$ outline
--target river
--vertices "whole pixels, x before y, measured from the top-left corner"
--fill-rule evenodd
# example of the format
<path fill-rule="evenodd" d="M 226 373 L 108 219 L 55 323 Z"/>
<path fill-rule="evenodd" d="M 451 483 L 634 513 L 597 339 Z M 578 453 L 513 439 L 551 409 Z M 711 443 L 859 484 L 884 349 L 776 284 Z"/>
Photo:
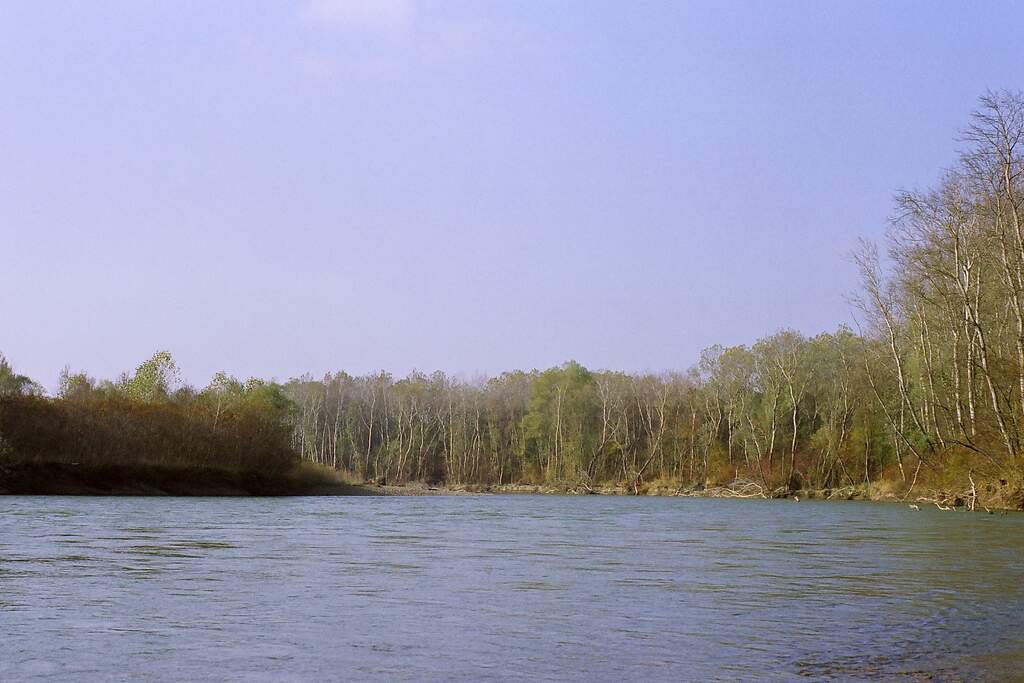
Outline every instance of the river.
<path fill-rule="evenodd" d="M 0 681 L 63 680 L 89 681 L 564 680 L 1024 680 L 1024 515 L 985 515 L 883 504 L 662 498 L 523 496 L 256 498 L 0 497 Z"/>

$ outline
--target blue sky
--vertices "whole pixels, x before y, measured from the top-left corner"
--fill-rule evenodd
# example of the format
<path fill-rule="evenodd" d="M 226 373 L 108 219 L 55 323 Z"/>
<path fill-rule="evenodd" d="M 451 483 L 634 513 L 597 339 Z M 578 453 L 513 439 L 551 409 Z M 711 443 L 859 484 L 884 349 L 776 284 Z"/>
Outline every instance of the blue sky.
<path fill-rule="evenodd" d="M 1020 88 L 1024 65 L 1018 39 L 1024 11 L 1015 3 L 867 2 L 432 2 L 413 0 L 318 0 L 311 2 L 5 2 L 0 12 L 0 349 L 23 371 L 52 387 L 64 364 L 110 378 L 162 348 L 172 351 L 190 381 L 202 384 L 217 370 L 284 379 L 304 372 L 438 369 L 470 375 L 577 360 L 591 367 L 633 370 L 686 368 L 711 343 L 746 343 L 784 326 L 813 334 L 852 319 L 844 297 L 857 283 L 846 256 L 858 237 L 883 235 L 896 189 L 929 185 L 956 156 L 957 134 L 986 88 Z"/>

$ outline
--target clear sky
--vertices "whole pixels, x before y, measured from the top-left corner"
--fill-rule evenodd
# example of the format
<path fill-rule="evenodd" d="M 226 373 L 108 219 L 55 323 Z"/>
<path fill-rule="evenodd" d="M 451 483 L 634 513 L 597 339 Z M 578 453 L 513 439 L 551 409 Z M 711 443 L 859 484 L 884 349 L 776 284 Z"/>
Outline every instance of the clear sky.
<path fill-rule="evenodd" d="M 557 364 L 572 357 L 593 368 L 653 370 L 687 368 L 707 345 L 748 343 L 783 326 L 813 334 L 851 319 L 844 297 L 857 283 L 847 255 L 858 235 L 882 236 L 896 189 L 931 184 L 956 155 L 956 135 L 985 88 L 1022 88 L 1024 4 L 995 2 L 455 2 L 407 0 L 320 0 L 312 2 L 39 2 L 0 2 L 0 348 L 21 371 L 52 388 L 63 365 L 111 378 L 162 348 L 172 351 L 188 380 L 203 385 L 215 370 L 283 379 L 305 372 L 439 369 L 470 375 Z"/>

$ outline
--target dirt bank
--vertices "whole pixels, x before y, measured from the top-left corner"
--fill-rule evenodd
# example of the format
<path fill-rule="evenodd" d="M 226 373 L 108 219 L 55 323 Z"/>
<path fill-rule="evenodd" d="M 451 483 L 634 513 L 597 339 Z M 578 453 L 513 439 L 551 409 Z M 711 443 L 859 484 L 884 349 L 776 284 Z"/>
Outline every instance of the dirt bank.
<path fill-rule="evenodd" d="M 0 465 L 0 494 L 41 495 L 141 495 L 164 496 L 272 496 L 317 495 L 380 495 L 364 487 L 349 484 L 328 473 L 305 467 L 298 467 L 288 472 L 274 476 L 259 473 L 200 468 L 164 467 L 148 465 L 119 465 L 87 466 L 64 463 L 30 462 Z"/>
<path fill-rule="evenodd" d="M 967 509 L 971 507 L 972 499 L 970 492 L 943 490 L 918 486 L 909 491 L 907 486 L 889 482 L 880 482 L 827 489 L 805 489 L 789 490 L 781 488 L 769 491 L 751 482 L 738 482 L 725 486 L 683 486 L 661 482 L 639 486 L 636 491 L 624 485 L 609 484 L 584 487 L 577 484 L 528 484 L 524 483 L 477 485 L 429 486 L 421 483 L 410 483 L 401 487 L 370 485 L 386 495 L 443 495 L 494 494 L 651 496 L 747 499 L 781 499 L 890 502 L 937 507 L 941 509 Z M 997 483 L 979 484 L 973 501 L 975 510 L 1024 510 L 1024 494 L 1011 484 Z"/>

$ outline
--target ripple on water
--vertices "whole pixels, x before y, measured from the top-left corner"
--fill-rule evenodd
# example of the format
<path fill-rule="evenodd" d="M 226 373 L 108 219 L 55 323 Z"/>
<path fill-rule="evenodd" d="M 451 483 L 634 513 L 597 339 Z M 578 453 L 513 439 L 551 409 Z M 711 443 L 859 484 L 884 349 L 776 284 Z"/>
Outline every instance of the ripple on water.
<path fill-rule="evenodd" d="M 173 680 L 209 678 L 212 671 L 237 680 L 324 680 L 346 673 L 375 680 L 735 680 L 804 678 L 842 680 L 1015 680 L 1024 649 L 1018 616 L 1024 612 L 1024 516 L 908 514 L 902 506 L 663 499 L 520 497 L 497 496 L 363 499 L 94 499 L 0 498 L 0 622 L 7 637 L 0 640 L 0 680 L 80 679 Z"/>

